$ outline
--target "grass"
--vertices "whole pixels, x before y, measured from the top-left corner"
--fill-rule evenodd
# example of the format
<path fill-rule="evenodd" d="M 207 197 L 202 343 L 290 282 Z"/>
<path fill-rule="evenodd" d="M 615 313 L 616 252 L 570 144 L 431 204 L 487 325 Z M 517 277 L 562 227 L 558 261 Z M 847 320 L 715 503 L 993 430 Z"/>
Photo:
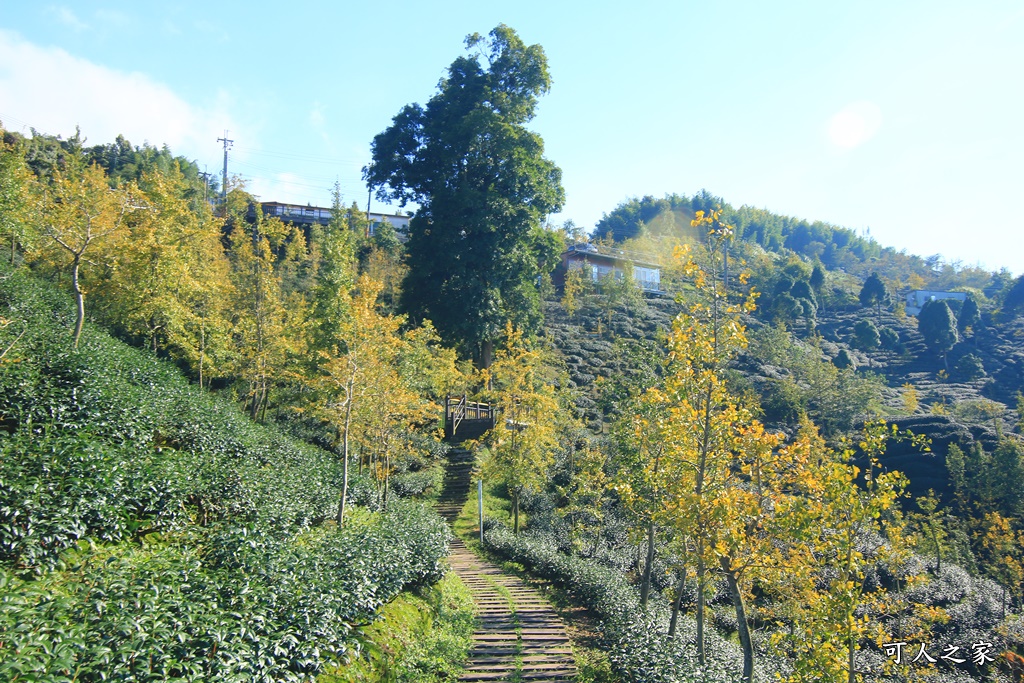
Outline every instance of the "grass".
<path fill-rule="evenodd" d="M 468 590 L 453 572 L 449 572 L 440 582 L 430 587 L 402 593 L 382 610 L 380 620 L 361 631 L 361 651 L 352 657 L 347 664 L 325 672 L 317 678 L 318 683 L 439 683 L 457 680 L 471 644 L 475 623 L 472 600 Z"/>

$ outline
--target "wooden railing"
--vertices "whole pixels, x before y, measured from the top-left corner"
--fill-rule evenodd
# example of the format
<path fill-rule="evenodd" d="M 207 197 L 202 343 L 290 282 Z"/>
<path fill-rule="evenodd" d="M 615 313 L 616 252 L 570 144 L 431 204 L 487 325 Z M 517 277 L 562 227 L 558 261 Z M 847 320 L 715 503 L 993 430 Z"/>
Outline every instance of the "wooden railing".
<path fill-rule="evenodd" d="M 493 423 L 496 412 L 496 408 L 490 404 L 480 402 L 468 401 L 468 396 L 464 394 L 460 397 L 447 396 L 445 403 L 445 422 L 446 432 L 450 435 L 454 435 L 462 422 L 467 419 L 478 420 L 488 420 Z"/>

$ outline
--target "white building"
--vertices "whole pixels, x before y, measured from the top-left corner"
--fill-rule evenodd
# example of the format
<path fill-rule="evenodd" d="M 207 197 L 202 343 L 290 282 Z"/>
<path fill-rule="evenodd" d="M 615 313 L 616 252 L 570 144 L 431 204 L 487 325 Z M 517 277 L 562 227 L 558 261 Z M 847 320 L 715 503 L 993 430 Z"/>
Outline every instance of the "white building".
<path fill-rule="evenodd" d="M 921 290 L 915 290 L 906 295 L 906 312 L 911 315 L 917 316 L 927 301 L 933 301 L 946 299 L 964 302 L 967 297 L 966 293 L 960 292 L 937 291 Z"/>

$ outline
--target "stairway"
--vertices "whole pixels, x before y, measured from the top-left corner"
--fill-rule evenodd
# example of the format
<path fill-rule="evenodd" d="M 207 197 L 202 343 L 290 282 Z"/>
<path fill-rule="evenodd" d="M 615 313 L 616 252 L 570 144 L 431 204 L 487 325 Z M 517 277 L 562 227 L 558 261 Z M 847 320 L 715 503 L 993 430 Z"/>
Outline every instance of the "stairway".
<path fill-rule="evenodd" d="M 479 559 L 467 549 L 459 538 L 453 541 L 449 560 L 453 569 L 470 591 L 477 608 L 477 626 L 466 666 L 459 680 L 468 682 L 517 681 L 524 683 L 550 683 L 576 680 L 576 668 L 569 640 L 561 620 L 541 594 L 515 577 L 506 575 L 496 567 Z"/>
<path fill-rule="evenodd" d="M 448 454 L 448 460 L 445 470 L 445 475 L 436 507 L 437 511 L 450 525 L 454 523 L 469 496 L 472 485 L 472 474 L 475 463 L 475 457 L 472 451 L 462 448 L 452 448 Z"/>
<path fill-rule="evenodd" d="M 499 682 L 552 683 L 576 680 L 577 671 L 563 622 L 544 597 L 517 577 L 506 575 L 497 567 L 480 559 L 468 550 L 460 538 L 452 540 L 449 561 L 453 570 L 470 591 L 477 609 L 477 625 L 468 659 L 460 681 L 479 683 Z M 460 446 L 465 440 L 479 438 L 490 426 L 490 420 L 464 420 L 450 442 L 454 447 L 449 451 L 445 477 L 437 506 L 438 513 L 452 524 L 462 510 L 472 490 L 475 457 L 472 451 Z"/>

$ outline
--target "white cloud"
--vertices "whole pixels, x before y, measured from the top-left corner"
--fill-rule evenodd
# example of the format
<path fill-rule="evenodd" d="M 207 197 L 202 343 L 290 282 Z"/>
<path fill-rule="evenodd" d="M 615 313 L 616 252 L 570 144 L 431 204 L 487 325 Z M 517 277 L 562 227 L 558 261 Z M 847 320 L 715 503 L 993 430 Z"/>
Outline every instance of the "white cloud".
<path fill-rule="evenodd" d="M 227 129 L 241 133 L 227 110 L 227 97 L 222 93 L 211 106 L 201 107 L 186 102 L 166 85 L 138 72 L 128 73 L 111 69 L 74 56 L 59 48 L 38 46 L 9 31 L 0 30 L 0 117 L 11 130 L 20 130 L 9 122 L 24 123 L 48 134 L 72 135 L 77 124 L 92 145 L 111 142 L 121 133 L 136 146 L 148 142 L 157 146 L 167 144 L 174 153 L 192 158 L 207 157 L 217 138 Z"/>
<path fill-rule="evenodd" d="M 320 102 L 315 101 L 311 110 L 309 117 L 310 124 L 317 129 L 323 129 L 325 122 L 324 107 Z"/>
<path fill-rule="evenodd" d="M 862 144 L 870 139 L 876 134 L 882 123 L 882 117 L 880 108 L 872 102 L 860 101 L 848 105 L 831 117 L 827 126 L 828 139 L 836 146 L 845 149 L 852 149 Z"/>
<path fill-rule="evenodd" d="M 109 27 L 116 28 L 122 28 L 131 24 L 131 18 L 126 14 L 115 10 L 103 9 L 98 9 L 95 13 L 96 20 Z"/>
<path fill-rule="evenodd" d="M 83 31 L 87 29 L 88 25 L 77 17 L 73 10 L 65 6 L 51 6 L 48 10 L 62 23 L 76 31 Z"/>
<path fill-rule="evenodd" d="M 319 187 L 311 180 L 290 172 L 273 173 L 270 177 L 259 177 L 245 176 L 247 181 L 247 190 L 263 201 L 276 201 L 299 204 L 316 203 L 320 205 L 330 206 L 324 202 L 330 191 L 329 186 Z"/>

